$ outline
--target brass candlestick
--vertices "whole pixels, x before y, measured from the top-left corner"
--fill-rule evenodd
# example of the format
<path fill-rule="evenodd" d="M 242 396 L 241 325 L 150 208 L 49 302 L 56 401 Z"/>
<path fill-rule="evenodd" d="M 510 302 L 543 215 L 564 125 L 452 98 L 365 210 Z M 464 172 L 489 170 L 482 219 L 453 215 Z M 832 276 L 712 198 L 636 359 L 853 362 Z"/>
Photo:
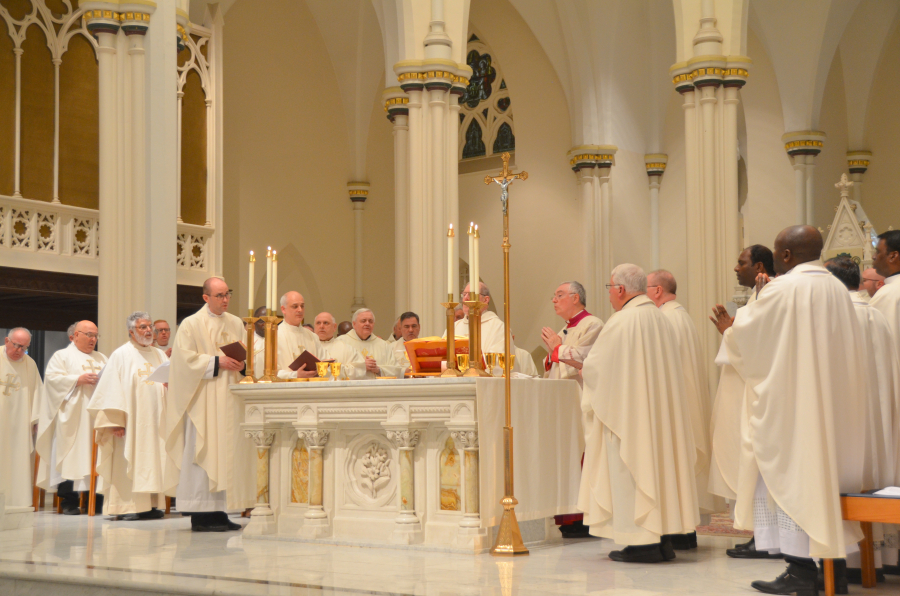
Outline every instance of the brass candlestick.
<path fill-rule="evenodd" d="M 265 324 L 265 375 L 257 380 L 260 383 L 271 383 L 284 382 L 277 375 L 278 367 L 277 360 L 278 342 L 277 338 L 278 326 L 283 318 L 275 315 L 270 312 L 269 316 L 261 317 Z"/>
<path fill-rule="evenodd" d="M 527 172 L 512 174 L 508 170 L 509 153 L 502 153 L 503 171 L 499 177 L 485 176 L 485 184 L 497 183 L 502 189 L 501 200 L 503 219 L 503 243 L 504 297 L 504 311 L 506 326 L 504 341 L 505 403 L 506 424 L 504 431 L 505 478 L 505 496 L 501 501 L 504 511 L 498 531 L 496 542 L 491 550 L 491 555 L 502 556 L 526 555 L 530 553 L 524 545 L 515 514 L 515 506 L 518 502 L 514 496 L 513 439 L 513 429 L 511 421 L 511 376 L 512 360 L 510 356 L 510 295 L 509 272 L 509 236 L 508 187 L 516 179 L 526 180 L 528 176 Z"/>
<path fill-rule="evenodd" d="M 464 303 L 469 309 L 468 317 L 469 329 L 469 369 L 462 375 L 466 377 L 489 377 L 491 375 L 485 371 L 482 355 L 481 340 L 481 319 L 482 311 L 488 307 L 484 303 L 477 299 L 472 301 L 465 301 Z"/>
<path fill-rule="evenodd" d="M 255 376 L 255 360 L 254 356 L 255 336 L 254 338 L 255 324 L 259 319 L 253 316 L 252 309 L 249 316 L 241 319 L 245 322 L 245 328 L 247 332 L 247 342 L 245 347 L 247 352 L 245 373 L 245 377 L 238 384 L 249 384 L 258 382 Z"/>
<path fill-rule="evenodd" d="M 462 374 L 459 370 L 456 360 L 455 343 L 455 309 L 458 303 L 453 301 L 453 293 L 448 293 L 448 301 L 440 304 L 446 309 L 447 325 L 447 348 L 446 357 L 447 365 L 446 370 L 441 373 L 440 377 L 458 377 Z"/>

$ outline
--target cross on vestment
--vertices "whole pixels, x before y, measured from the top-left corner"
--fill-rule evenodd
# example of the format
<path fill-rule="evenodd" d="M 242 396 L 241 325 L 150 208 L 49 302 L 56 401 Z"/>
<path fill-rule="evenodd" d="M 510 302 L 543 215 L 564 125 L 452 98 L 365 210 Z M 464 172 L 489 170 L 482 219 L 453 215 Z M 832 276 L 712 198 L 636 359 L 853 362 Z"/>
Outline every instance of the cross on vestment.
<path fill-rule="evenodd" d="M 96 362 L 92 359 L 88 359 L 87 362 L 89 364 L 81 366 L 83 370 L 87 371 L 89 370 L 92 374 L 96 374 L 102 367 Z M 95 367 L 96 364 L 96 369 Z"/>
<path fill-rule="evenodd" d="M 5 388 L 3 392 L 3 396 L 10 396 L 12 390 L 19 390 L 21 387 L 21 385 L 15 381 L 17 375 L 12 373 L 7 373 L 7 378 L 6 382 L 0 381 L 0 386 L 4 386 Z"/>
<path fill-rule="evenodd" d="M 138 370 L 137 375 L 140 377 L 149 377 L 152 372 L 152 365 L 148 362 L 143 363 L 146 370 L 142 369 L 144 368 Z M 149 385 L 153 385 L 155 382 L 144 379 L 144 384 Z"/>
<path fill-rule="evenodd" d="M 220 346 L 229 345 L 227 344 L 233 343 L 229 332 L 225 331 L 223 331 L 220 336 Z"/>
<path fill-rule="evenodd" d="M 501 200 L 503 213 L 505 216 L 508 212 L 508 186 L 516 179 L 526 180 L 528 176 L 527 172 L 523 172 L 511 174 L 508 167 L 510 156 L 509 152 L 504 152 L 501 157 L 503 162 L 503 169 L 501 175 L 496 177 L 485 176 L 485 184 L 489 184 L 493 182 L 497 183 L 502 188 Z"/>

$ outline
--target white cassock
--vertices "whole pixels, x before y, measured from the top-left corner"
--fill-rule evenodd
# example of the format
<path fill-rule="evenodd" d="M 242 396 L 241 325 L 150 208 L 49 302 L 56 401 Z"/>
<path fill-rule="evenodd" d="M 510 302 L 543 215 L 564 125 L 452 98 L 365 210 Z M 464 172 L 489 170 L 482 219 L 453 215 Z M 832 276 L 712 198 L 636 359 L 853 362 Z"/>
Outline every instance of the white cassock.
<path fill-rule="evenodd" d="M 892 336 L 896 354 L 900 355 L 900 274 L 895 274 L 885 279 L 885 285 L 878 290 L 869 302 L 870 306 L 882 313 L 886 319 Z M 896 482 L 900 482 L 900 432 L 896 432 L 894 438 L 895 444 L 894 448 L 895 458 L 895 476 Z M 900 428 L 900 421 L 896 421 L 894 428 Z"/>
<path fill-rule="evenodd" d="M 536 377 L 540 376 L 531 353 L 523 348 L 515 347 L 515 363 L 513 369 L 514 372 L 518 372 L 532 377 Z"/>
<path fill-rule="evenodd" d="M 684 375 L 685 394 L 696 451 L 695 470 L 697 481 L 697 494 L 701 514 L 708 514 L 724 509 L 724 502 L 717 506 L 712 495 L 708 492 L 710 455 L 709 438 L 710 414 L 708 377 L 698 333 L 692 319 L 685 308 L 674 299 L 658 307 L 672 325 L 678 343 Z"/>
<path fill-rule="evenodd" d="M 676 339 L 670 323 L 648 297 L 639 294 L 608 320 L 584 362 L 582 406 L 586 445 L 584 464 L 577 507 L 584 512 L 584 523 L 593 535 L 611 538 L 619 545 L 636 545 L 659 543 L 661 535 L 693 532 L 699 522 L 694 469 L 695 451 L 684 393 L 683 373 Z"/>
<path fill-rule="evenodd" d="M 88 372 L 98 374 L 107 361 L 106 356 L 98 352 L 83 353 L 71 342 L 67 347 L 56 352 L 51 358 L 47 365 L 41 399 L 35 402 L 32 418 L 38 420 L 36 449 L 41 458 L 38 474 L 38 485 L 44 489 L 49 489 L 66 480 L 75 480 L 73 491 L 88 491 L 93 450 L 93 427 L 91 418 L 87 411 L 87 405 L 96 387 L 88 384 L 76 386 L 77 378 Z"/>
<path fill-rule="evenodd" d="M 581 376 L 579 370 L 559 361 L 560 359 L 581 361 L 589 353 L 590 349 L 603 327 L 603 321 L 584 310 L 567 321 L 566 326 L 559 333 L 563 343 L 544 359 L 545 377 L 551 379 L 577 379 L 581 384 Z"/>
<path fill-rule="evenodd" d="M 288 367 L 305 351 L 322 360 L 321 347 L 318 337 L 311 331 L 301 325 L 294 326 L 282 321 L 278 328 L 278 377 L 284 379 L 297 378 L 297 372 Z"/>
<path fill-rule="evenodd" d="M 5 349 L 0 348 L 0 424 L 2 428 L 0 435 L 0 484 L 0 492 L 5 493 L 5 507 L 32 507 L 33 453 L 32 425 L 37 420 L 33 416 L 33 408 L 35 403 L 39 402 L 43 386 L 37 366 L 31 357 L 26 354 L 18 361 L 9 360 Z"/>
<path fill-rule="evenodd" d="M 356 378 L 370 380 L 374 379 L 378 376 L 393 376 L 399 379 L 404 377 L 404 366 L 397 363 L 390 344 L 378 337 L 373 333 L 365 340 L 361 340 L 354 329 L 339 338 L 338 341 L 342 341 L 365 357 L 372 357 L 381 369 L 381 373 L 377 375 L 365 369 L 365 360 L 354 365 Z"/>
<path fill-rule="evenodd" d="M 365 360 L 363 356 L 346 342 L 342 341 L 338 337 L 334 337 L 330 340 L 324 341 L 320 340 L 322 359 L 328 360 L 332 359 L 336 362 L 341 364 L 341 380 L 356 380 L 365 378 Z"/>
<path fill-rule="evenodd" d="M 408 355 L 406 351 L 405 344 L 406 341 L 402 337 L 392 342 L 388 341 L 396 362 L 400 365 L 404 365 L 407 369 L 410 365 Z"/>
<path fill-rule="evenodd" d="M 104 515 L 124 515 L 148 511 L 153 507 L 163 507 L 163 481 L 165 454 L 165 445 L 160 432 L 160 423 L 166 390 L 163 384 L 147 380 L 155 368 L 168 360 L 163 350 L 152 346 L 141 346 L 130 340 L 112 353 L 88 405 L 88 411 L 94 419 L 98 446 L 97 472 L 104 481 Z M 110 429 L 116 427 L 125 428 L 125 437 L 114 437 Z"/>
<path fill-rule="evenodd" d="M 265 375 L 265 338 L 254 332 L 254 345 L 253 350 L 254 360 L 254 370 L 253 375 L 256 379 Z"/>
<path fill-rule="evenodd" d="M 504 353 L 504 334 L 506 329 L 503 321 L 494 313 L 490 311 L 482 311 L 481 320 L 481 339 L 482 353 Z M 455 322 L 454 333 L 456 337 L 469 337 L 469 330 L 468 317 L 465 317 Z M 510 353 L 514 353 L 514 342 L 510 337 Z M 446 338 L 446 330 L 441 337 Z"/>
<path fill-rule="evenodd" d="M 839 493 L 861 491 L 862 479 L 867 369 L 861 344 L 863 340 L 854 309 L 845 287 L 817 261 L 804 263 L 765 285 L 756 302 L 745 307 L 723 336 L 729 361 L 749 386 L 742 409 L 740 461 L 735 519 L 737 529 L 754 529 L 757 550 L 780 549 L 782 553 L 798 557 L 844 558 L 862 536 L 858 523 L 842 521 Z"/>
<path fill-rule="evenodd" d="M 165 488 L 166 492 L 177 485 L 176 495 L 179 512 L 206 512 L 244 509 L 253 506 L 256 499 L 255 482 L 255 454 L 240 425 L 244 418 L 244 401 L 230 392 L 229 387 L 243 379 L 240 373 L 216 367 L 216 358 L 224 356 L 219 347 L 240 340 L 245 332 L 242 321 L 228 312 L 214 316 L 205 304 L 198 312 L 185 319 L 181 325 L 173 348 L 163 428 L 166 443 Z"/>

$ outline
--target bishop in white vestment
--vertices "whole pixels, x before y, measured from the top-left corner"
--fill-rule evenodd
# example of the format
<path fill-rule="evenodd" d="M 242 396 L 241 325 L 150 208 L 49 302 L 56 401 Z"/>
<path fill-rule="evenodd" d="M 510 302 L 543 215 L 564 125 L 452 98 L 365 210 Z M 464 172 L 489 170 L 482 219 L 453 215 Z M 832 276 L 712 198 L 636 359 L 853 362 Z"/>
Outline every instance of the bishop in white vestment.
<path fill-rule="evenodd" d="M 322 361 L 321 347 L 317 336 L 302 325 L 305 308 L 305 301 L 302 295 L 294 291 L 289 291 L 283 295 L 280 302 L 284 320 L 279 326 L 278 333 L 278 377 L 283 379 L 296 378 L 308 378 L 317 376 L 317 371 L 313 368 L 307 370 L 303 364 L 300 370 L 293 371 L 289 367 L 305 350 Z"/>
<path fill-rule="evenodd" d="M 481 339 L 482 353 L 504 353 L 504 335 L 506 331 L 505 323 L 494 313 L 488 310 L 481 310 Z M 456 337 L 469 337 L 469 308 L 463 303 L 465 317 L 455 322 L 454 333 Z M 486 306 L 490 303 L 491 297 L 489 290 L 482 281 L 480 285 L 481 291 L 478 299 Z M 467 284 L 463 292 L 463 300 L 470 300 L 470 286 Z M 510 337 L 510 353 L 514 353 L 514 342 Z M 446 330 L 442 336 L 446 338 Z"/>
<path fill-rule="evenodd" d="M 553 303 L 556 314 L 565 320 L 566 325 L 558 334 L 548 327 L 543 327 L 541 335 L 548 354 L 544 361 L 545 377 L 552 379 L 574 379 L 581 383 L 581 374 L 579 369 L 565 363 L 564 360 L 577 361 L 586 356 L 604 326 L 602 320 L 592 315 L 585 309 L 586 291 L 578 281 L 562 283 L 554 294 Z"/>
<path fill-rule="evenodd" d="M 317 315 L 314 322 L 314 329 L 320 343 L 323 359 L 330 360 L 341 364 L 340 380 L 346 380 L 361 379 L 365 377 L 365 358 L 357 351 L 347 343 L 336 337 L 337 322 L 331 313 L 323 312 Z"/>
<path fill-rule="evenodd" d="M 694 467 L 696 454 L 684 392 L 684 377 L 676 338 L 670 323 L 646 295 L 646 275 L 637 265 L 623 264 L 613 270 L 610 285 L 610 301 L 616 312 L 605 324 L 584 363 L 583 419 L 586 445 L 584 465 L 578 501 L 591 534 L 609 538 L 627 547 L 609 554 L 614 561 L 654 563 L 675 558 L 671 542 L 662 538 L 666 535 L 692 533 L 699 522 Z"/>
<path fill-rule="evenodd" d="M 362 365 L 354 364 L 356 378 L 372 380 L 378 377 L 390 377 L 403 378 L 405 367 L 397 362 L 389 343 L 374 335 L 374 315 L 370 309 L 359 309 L 353 314 L 351 322 L 353 326 L 352 330 L 338 339 L 360 353 L 364 359 Z"/>
<path fill-rule="evenodd" d="M 31 333 L 22 327 L 9 330 L 4 349 L 0 353 L 0 450 L 0 492 L 5 493 L 5 507 L 10 508 L 32 508 L 33 449 L 32 428 L 35 421 L 32 415 L 33 405 L 39 401 L 43 386 L 37 366 L 27 352 L 31 342 Z"/>
<path fill-rule="evenodd" d="M 103 480 L 105 499 L 104 515 L 124 516 L 129 520 L 162 518 L 164 514 L 159 508 L 164 506 L 164 477 L 165 445 L 160 432 L 160 421 L 164 404 L 166 389 L 163 384 L 149 379 L 152 371 L 168 360 L 163 350 L 153 346 L 153 330 L 149 313 L 135 311 L 126 321 L 130 339 L 112 353 L 88 405 L 88 410 L 94 419 L 98 446 L 97 472 Z"/>
<path fill-rule="evenodd" d="M 181 323 L 173 349 L 163 429 L 167 453 L 165 485 L 166 492 L 177 485 L 176 497 L 179 511 L 192 513 L 192 528 L 196 531 L 227 531 L 241 528 L 227 519 L 224 510 L 243 510 L 255 504 L 255 454 L 240 425 L 244 418 L 244 401 L 230 392 L 229 386 L 239 382 L 244 364 L 224 355 L 220 347 L 240 340 L 244 334 L 243 322 L 226 311 L 232 294 L 221 278 L 209 278 L 204 285 L 203 294 L 206 305 Z"/>
<path fill-rule="evenodd" d="M 57 491 L 63 502 L 63 513 L 71 515 L 80 514 L 76 491 L 89 491 L 93 445 L 93 423 L 86 408 L 99 379 L 98 375 L 107 361 L 106 356 L 94 350 L 99 337 L 96 326 L 91 321 L 80 321 L 75 327 L 72 343 L 52 356 L 47 365 L 41 399 L 35 403 L 32 418 L 38 420 L 36 451 L 41 457 L 38 473 L 38 485 L 45 490 L 61 485 Z M 98 497 L 97 508 L 101 507 L 102 497 Z"/>

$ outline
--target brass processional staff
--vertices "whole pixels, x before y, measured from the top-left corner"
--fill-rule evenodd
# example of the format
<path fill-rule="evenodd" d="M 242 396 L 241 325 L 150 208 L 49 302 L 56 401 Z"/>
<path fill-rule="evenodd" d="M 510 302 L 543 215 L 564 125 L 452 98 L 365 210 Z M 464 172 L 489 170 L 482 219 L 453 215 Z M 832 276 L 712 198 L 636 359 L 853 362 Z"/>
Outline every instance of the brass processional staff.
<path fill-rule="evenodd" d="M 514 496 L 513 469 L 513 431 L 511 419 L 511 378 L 510 333 L 509 234 L 508 186 L 516 179 L 526 180 L 528 176 L 527 172 L 511 174 L 508 168 L 510 154 L 506 152 L 502 154 L 503 168 L 501 175 L 495 177 L 485 176 L 485 184 L 497 183 L 502 188 L 501 199 L 503 218 L 503 239 L 504 313 L 506 325 L 504 341 L 505 409 L 504 446 L 505 495 L 501 502 L 504 511 L 495 543 L 490 554 L 502 556 L 525 555 L 530 553 L 524 545 L 515 514 L 515 506 L 518 502 Z"/>

